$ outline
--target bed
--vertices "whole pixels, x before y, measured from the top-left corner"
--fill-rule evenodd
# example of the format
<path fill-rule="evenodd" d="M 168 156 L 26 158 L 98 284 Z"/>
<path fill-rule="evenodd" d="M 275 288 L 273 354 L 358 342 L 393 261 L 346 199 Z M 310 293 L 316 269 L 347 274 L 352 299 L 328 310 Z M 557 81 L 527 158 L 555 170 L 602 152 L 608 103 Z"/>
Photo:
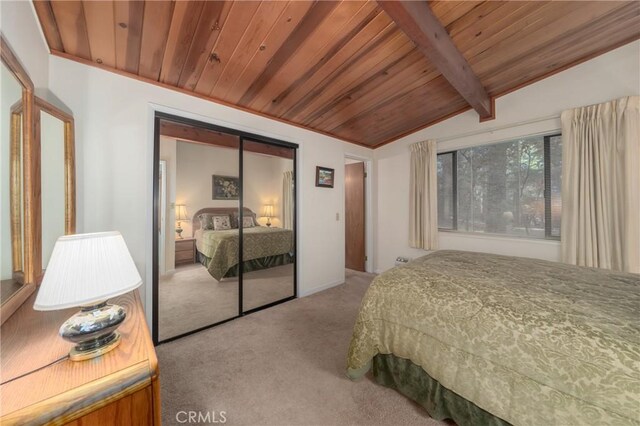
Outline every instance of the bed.
<path fill-rule="evenodd" d="M 349 377 L 356 380 L 372 369 L 378 383 L 394 388 L 418 402 L 436 419 L 452 418 L 458 425 L 473 424 L 557 425 L 594 424 L 638 425 L 640 415 L 640 275 L 573 266 L 547 261 L 469 252 L 438 251 L 386 272 L 375 278 L 365 296 L 356 322 L 347 360 Z"/>
<path fill-rule="evenodd" d="M 238 262 L 239 244 L 239 238 L 238 223 L 242 221 L 238 216 L 238 210 L 231 208 L 205 208 L 196 212 L 193 217 L 193 236 L 196 240 L 197 260 L 205 266 L 212 277 L 219 281 L 226 277 L 238 276 L 240 265 L 244 272 L 248 272 L 292 263 L 294 259 L 293 231 L 288 229 L 266 227 L 257 225 L 256 216 L 254 212 L 247 208 L 244 209 L 243 217 L 252 217 L 256 226 L 248 227 L 243 229 L 243 258 L 241 263 Z M 205 214 L 229 216 L 232 229 L 224 230 L 203 229 L 200 217 Z"/>

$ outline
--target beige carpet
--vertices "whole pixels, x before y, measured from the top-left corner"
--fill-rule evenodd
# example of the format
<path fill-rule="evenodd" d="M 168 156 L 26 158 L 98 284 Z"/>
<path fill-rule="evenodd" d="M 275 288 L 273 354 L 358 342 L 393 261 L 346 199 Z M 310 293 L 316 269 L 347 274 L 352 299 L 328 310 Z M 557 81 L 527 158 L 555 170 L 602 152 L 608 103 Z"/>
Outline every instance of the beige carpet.
<path fill-rule="evenodd" d="M 173 272 L 159 277 L 159 337 L 160 341 L 234 317 L 238 315 L 238 278 L 225 278 L 219 282 L 213 278 L 200 263 L 177 267 Z M 290 264 L 244 274 L 243 307 L 245 311 L 293 296 L 293 264 Z"/>
<path fill-rule="evenodd" d="M 181 424 L 175 417 L 182 411 L 226 412 L 227 425 L 405 425 L 409 424 L 432 425 L 445 424 L 429 418 L 425 410 L 395 391 L 376 384 L 368 377 L 353 383 L 344 375 L 347 350 L 360 302 L 372 278 L 369 274 L 348 272 L 346 284 L 303 298 L 291 301 L 157 347 L 159 360 L 163 425 Z"/>

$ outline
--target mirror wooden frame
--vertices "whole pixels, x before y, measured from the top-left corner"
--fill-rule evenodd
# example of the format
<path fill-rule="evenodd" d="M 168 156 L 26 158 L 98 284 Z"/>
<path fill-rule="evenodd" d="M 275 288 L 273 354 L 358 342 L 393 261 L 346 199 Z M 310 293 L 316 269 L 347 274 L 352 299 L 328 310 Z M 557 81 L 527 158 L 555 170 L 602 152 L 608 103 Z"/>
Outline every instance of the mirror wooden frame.
<path fill-rule="evenodd" d="M 74 119 L 72 115 L 38 97 L 35 97 L 35 115 L 34 138 L 37 142 L 38 147 L 42 146 L 41 132 L 41 113 L 44 112 L 62 121 L 64 125 L 64 164 L 65 208 L 65 235 L 76 234 L 76 190 L 75 167 L 75 144 Z M 44 272 L 41 265 L 40 269 L 36 273 L 38 283 L 41 282 Z"/>
<path fill-rule="evenodd" d="M 0 59 L 10 72 L 22 86 L 22 103 L 21 107 L 12 108 L 11 125 L 11 144 L 18 140 L 19 120 L 22 115 L 22 161 L 23 169 L 22 178 L 23 208 L 20 213 L 19 203 L 12 205 L 11 212 L 12 231 L 17 224 L 24 223 L 24 234 L 21 242 L 16 233 L 12 232 L 12 253 L 21 253 L 22 263 L 23 285 L 0 306 L 0 324 L 9 318 L 35 290 L 37 278 L 35 272 L 41 270 L 41 258 L 40 215 L 41 209 L 39 193 L 40 185 L 35 183 L 40 182 L 39 155 L 33 155 L 39 152 L 39 147 L 34 137 L 34 108 L 35 100 L 33 83 L 25 69 L 9 46 L 4 37 L 0 33 Z M 20 186 L 14 179 L 13 184 Z M 13 113 L 20 111 L 17 116 Z M 12 170 L 15 167 L 12 161 Z"/>
<path fill-rule="evenodd" d="M 21 148 L 22 142 L 22 99 L 12 106 L 10 112 L 10 157 L 9 161 L 10 165 L 9 171 L 10 185 L 10 215 L 11 237 L 12 269 L 12 274 L 13 278 L 23 284 L 25 283 L 24 264 L 24 256 L 22 236 L 23 208 L 21 204 L 22 200 L 23 181 Z"/>

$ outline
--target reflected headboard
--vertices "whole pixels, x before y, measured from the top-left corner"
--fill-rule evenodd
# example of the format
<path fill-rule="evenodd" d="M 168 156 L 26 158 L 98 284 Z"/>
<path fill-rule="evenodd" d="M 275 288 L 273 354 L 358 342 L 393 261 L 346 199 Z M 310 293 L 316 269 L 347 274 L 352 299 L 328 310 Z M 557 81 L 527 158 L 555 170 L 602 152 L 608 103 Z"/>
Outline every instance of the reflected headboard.
<path fill-rule="evenodd" d="M 232 207 L 210 207 L 198 210 L 193 216 L 192 221 L 192 237 L 195 236 L 195 232 L 200 229 L 201 225 L 198 216 L 204 213 L 209 213 L 217 215 L 229 215 L 231 220 L 232 225 L 238 223 L 237 217 L 240 209 Z M 256 214 L 249 208 L 245 207 L 243 210 L 243 216 L 252 216 L 256 225 L 257 223 Z"/>

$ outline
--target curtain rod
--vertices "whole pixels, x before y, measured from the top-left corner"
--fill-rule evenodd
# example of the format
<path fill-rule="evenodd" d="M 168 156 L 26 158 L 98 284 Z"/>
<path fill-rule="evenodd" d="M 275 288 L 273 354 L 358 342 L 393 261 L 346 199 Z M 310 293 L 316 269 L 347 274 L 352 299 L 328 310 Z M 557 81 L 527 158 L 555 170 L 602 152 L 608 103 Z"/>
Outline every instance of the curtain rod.
<path fill-rule="evenodd" d="M 524 121 L 496 127 L 484 130 L 468 132 L 442 138 L 435 138 L 437 142 L 443 142 L 477 135 L 486 133 L 490 133 L 511 128 L 519 127 L 525 125 L 532 124 L 544 121 L 555 119 L 559 119 L 561 115 L 557 114 L 556 115 L 548 116 L 530 120 Z"/>

